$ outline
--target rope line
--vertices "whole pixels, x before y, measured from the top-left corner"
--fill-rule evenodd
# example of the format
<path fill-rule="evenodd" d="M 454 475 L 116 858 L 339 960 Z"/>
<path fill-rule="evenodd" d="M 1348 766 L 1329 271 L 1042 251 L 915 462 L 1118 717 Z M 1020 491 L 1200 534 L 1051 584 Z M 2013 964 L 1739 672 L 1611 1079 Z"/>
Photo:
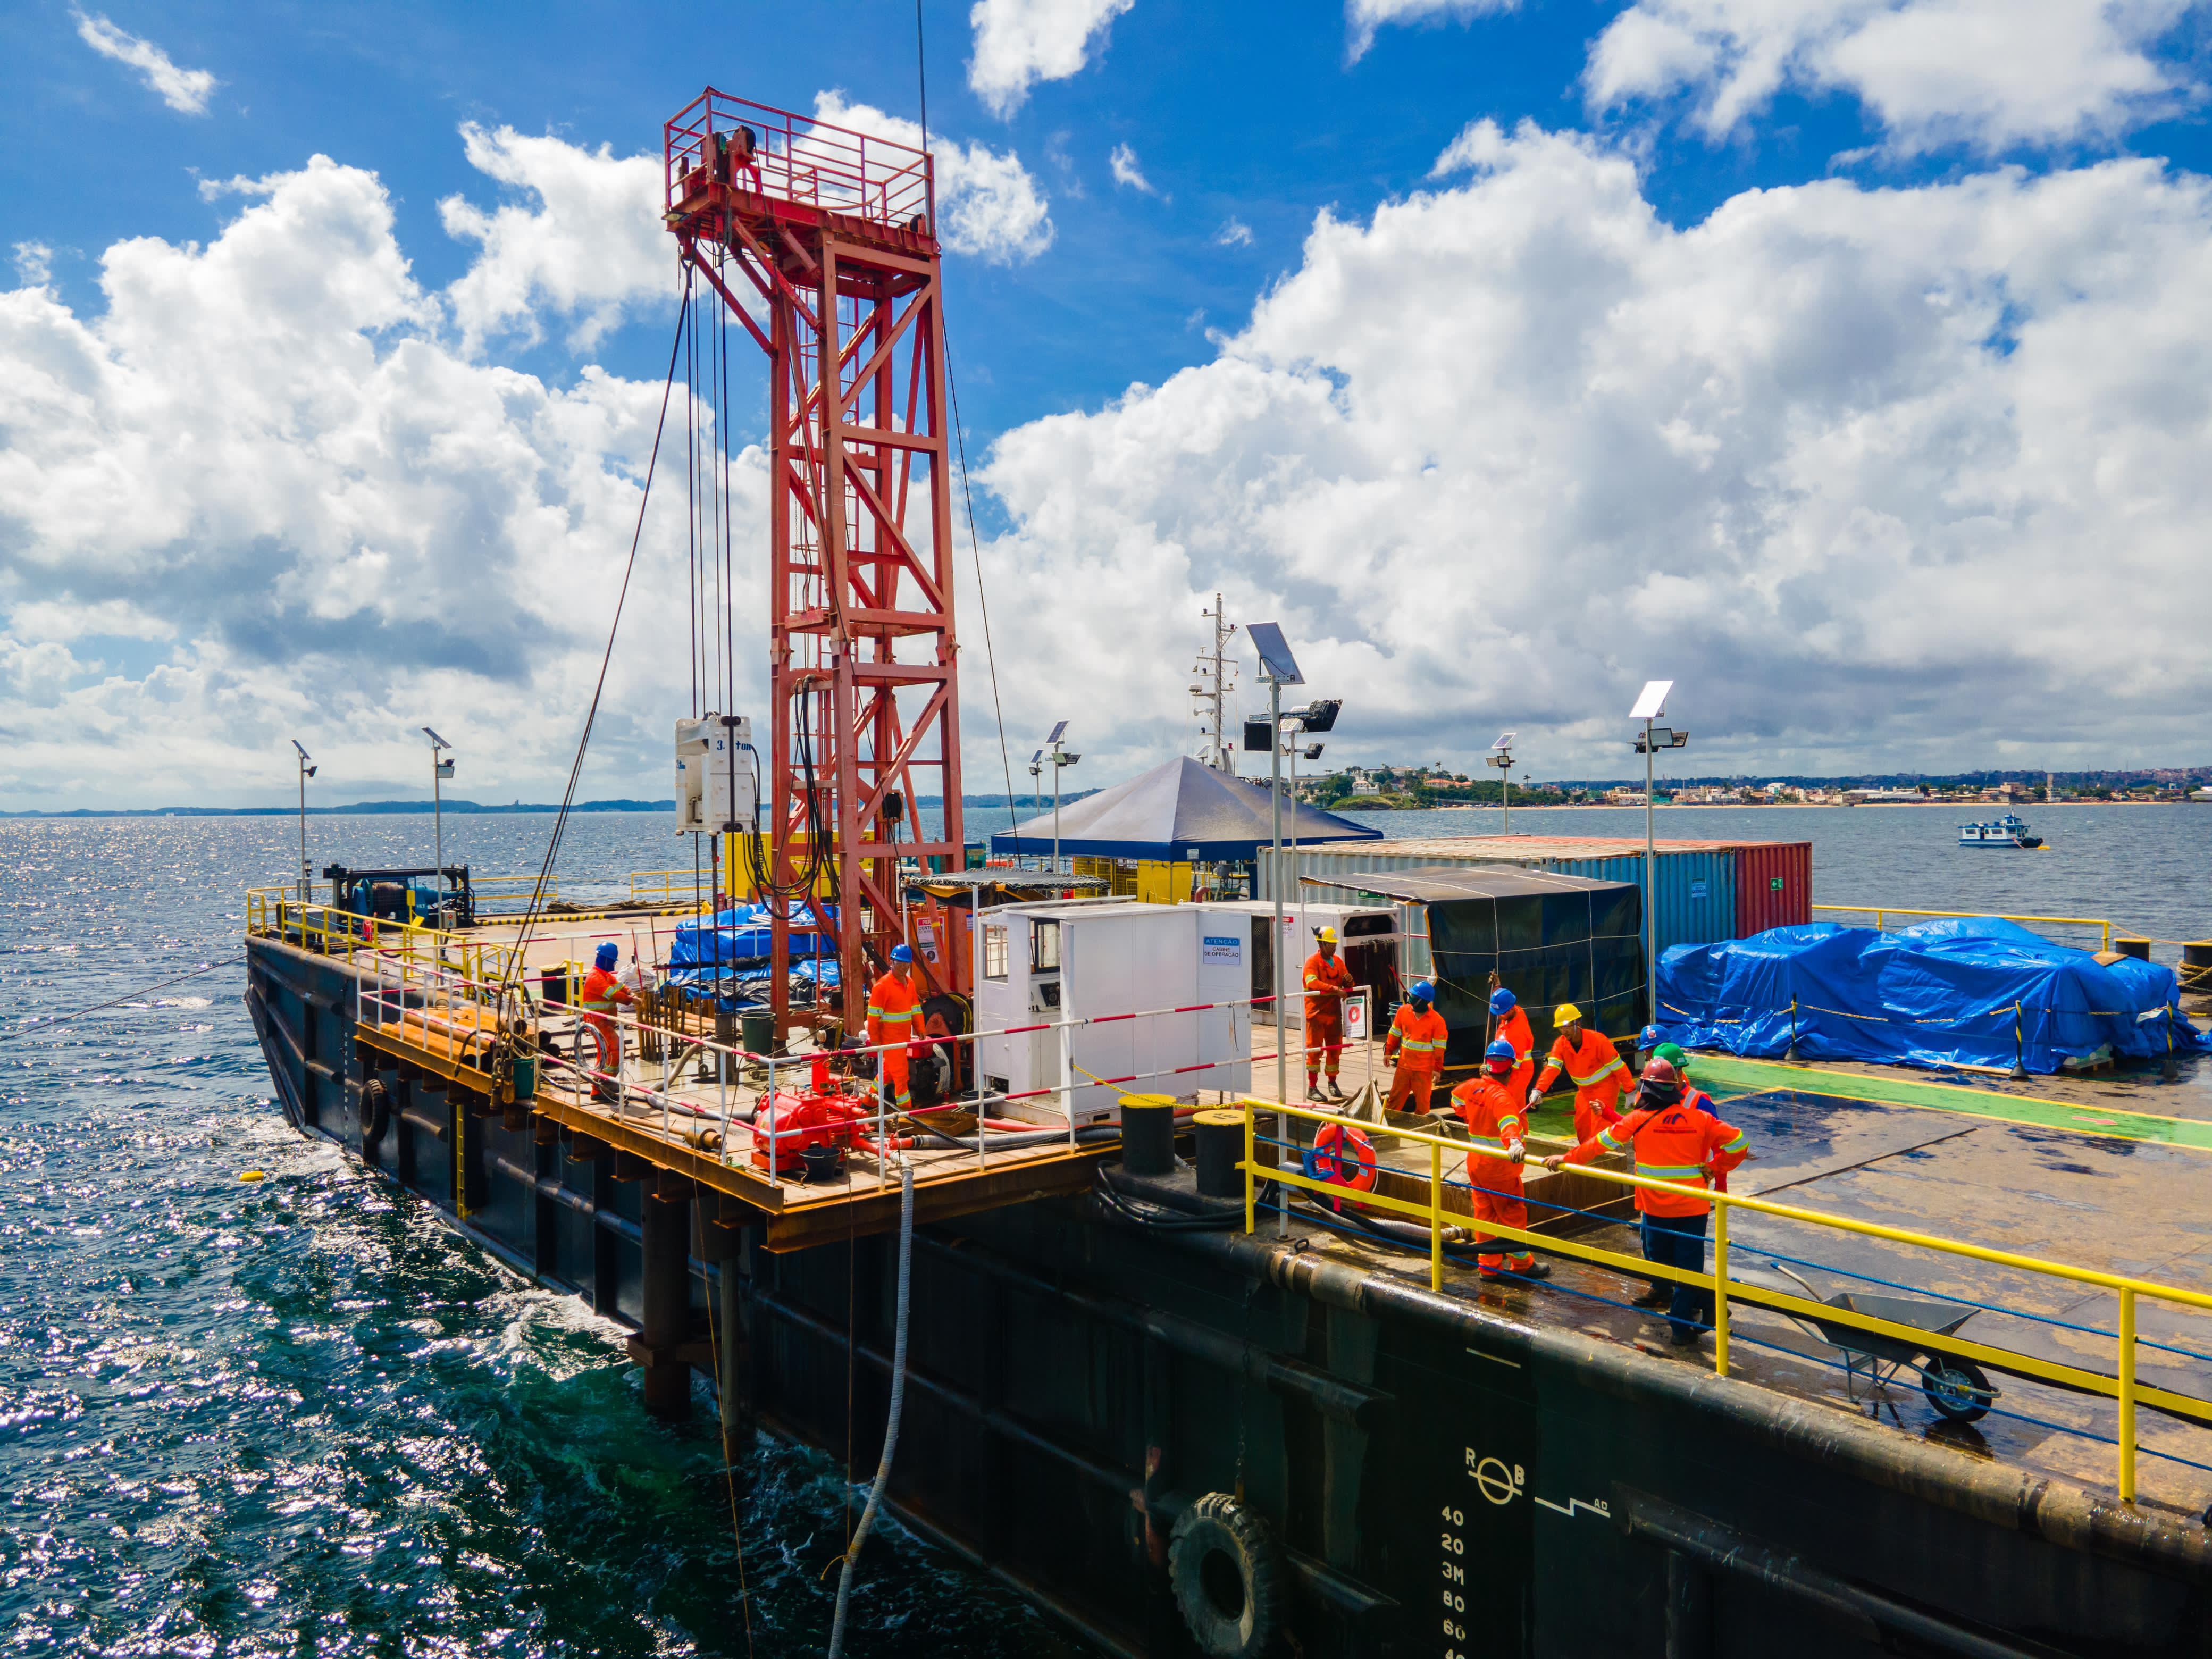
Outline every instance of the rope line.
<path fill-rule="evenodd" d="M 153 992 L 244 962 L 244 956 L 202 965 L 191 970 L 123 994 L 108 1000 L 51 1017 L 32 1016 L 13 1030 L 0 1034 L 0 1042 L 58 1025 L 135 1000 Z"/>

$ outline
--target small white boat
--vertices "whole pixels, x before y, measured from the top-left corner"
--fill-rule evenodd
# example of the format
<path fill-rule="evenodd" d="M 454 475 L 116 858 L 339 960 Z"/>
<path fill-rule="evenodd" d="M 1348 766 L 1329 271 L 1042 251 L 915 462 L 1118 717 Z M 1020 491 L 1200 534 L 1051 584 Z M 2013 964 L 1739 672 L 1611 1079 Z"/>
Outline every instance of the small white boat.
<path fill-rule="evenodd" d="M 1959 826 L 1959 843 L 1963 846 L 2002 847 L 2035 848 L 2044 845 L 2041 838 L 2031 833 L 2025 823 L 2016 815 L 2008 813 L 1992 821 L 1965 823 Z"/>

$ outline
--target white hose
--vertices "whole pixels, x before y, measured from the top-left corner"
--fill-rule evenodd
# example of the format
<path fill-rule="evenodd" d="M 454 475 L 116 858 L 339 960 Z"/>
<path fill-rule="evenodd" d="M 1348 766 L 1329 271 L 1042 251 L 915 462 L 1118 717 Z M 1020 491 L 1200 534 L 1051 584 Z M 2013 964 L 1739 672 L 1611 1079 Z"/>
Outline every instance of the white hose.
<path fill-rule="evenodd" d="M 829 1659 L 840 1659 L 849 1595 L 857 1561 L 878 1508 L 892 1466 L 900 1426 L 907 1362 L 914 1196 L 913 1166 L 909 1161 L 902 1161 L 902 1205 L 895 1330 L 889 1407 L 879 1464 L 864 1510 L 843 1559 L 828 1650 Z"/>

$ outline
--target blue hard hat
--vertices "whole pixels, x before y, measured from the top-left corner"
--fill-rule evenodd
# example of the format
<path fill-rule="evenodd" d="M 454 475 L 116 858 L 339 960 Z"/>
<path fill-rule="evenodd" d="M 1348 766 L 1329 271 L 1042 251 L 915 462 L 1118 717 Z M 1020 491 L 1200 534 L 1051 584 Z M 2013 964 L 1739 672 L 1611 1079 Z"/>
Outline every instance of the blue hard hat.
<path fill-rule="evenodd" d="M 892 947 L 890 953 L 890 960 L 895 963 L 911 963 L 915 959 L 914 953 L 910 946 L 904 944 L 900 944 Z"/>
<path fill-rule="evenodd" d="M 1433 1001 L 1436 994 L 1434 985 L 1429 981 L 1424 980 L 1413 984 L 1409 994 L 1414 1000 L 1423 1001 Z"/>
<path fill-rule="evenodd" d="M 1659 1027 L 1655 1023 L 1645 1025 L 1639 1035 L 1638 1045 L 1639 1048 L 1649 1051 L 1656 1048 L 1663 1039 Z"/>
<path fill-rule="evenodd" d="M 1517 1059 L 1517 1054 L 1510 1042 L 1502 1038 L 1491 1042 L 1485 1050 L 1486 1058 L 1489 1060 L 1502 1060 L 1510 1063 Z"/>
<path fill-rule="evenodd" d="M 1492 993 L 1489 1001 L 1489 1010 L 1493 1015 L 1503 1016 L 1510 1012 L 1516 1005 L 1516 998 L 1510 989 L 1500 988 Z"/>
<path fill-rule="evenodd" d="M 611 969 L 618 960 L 619 951 L 617 945 L 611 941 L 600 944 L 595 954 L 595 964 L 602 969 Z"/>

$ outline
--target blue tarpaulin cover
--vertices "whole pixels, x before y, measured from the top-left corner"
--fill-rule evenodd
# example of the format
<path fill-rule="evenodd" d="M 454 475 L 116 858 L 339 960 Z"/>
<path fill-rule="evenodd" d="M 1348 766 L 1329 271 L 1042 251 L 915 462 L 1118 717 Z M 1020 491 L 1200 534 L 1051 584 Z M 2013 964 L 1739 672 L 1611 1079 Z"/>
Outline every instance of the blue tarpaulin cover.
<path fill-rule="evenodd" d="M 668 958 L 668 978 L 679 984 L 714 977 L 717 965 L 726 973 L 765 960 L 770 954 L 771 915 L 764 904 L 738 904 L 711 917 L 699 917 L 678 926 Z M 827 981 L 836 982 L 836 939 L 823 934 L 811 909 L 801 904 L 791 911 L 792 956 L 794 970 L 819 949 L 828 966 Z M 824 906 L 823 914 L 834 928 L 836 907 Z"/>
<path fill-rule="evenodd" d="M 1230 777 L 1187 756 L 1164 763 L 1127 781 L 1060 807 L 1058 848 L 1062 854 L 1169 860 L 1250 861 L 1272 838 L 1270 793 L 1267 785 Z M 1283 837 L 1307 843 L 1381 838 L 1382 831 L 1309 806 L 1293 807 L 1285 799 Z M 1049 811 L 991 837 L 991 850 L 997 854 L 1048 854 L 1054 847 L 1054 817 Z"/>
<path fill-rule="evenodd" d="M 2100 965 L 2089 952 L 2054 944 L 2014 923 L 1991 917 L 1934 921 L 1894 933 L 1820 924 L 1777 928 L 1740 940 L 1674 946 L 1662 954 L 1656 973 L 1660 1023 L 1668 1037 L 1688 1048 L 1721 1048 L 1744 1057 L 1781 1057 L 1794 1042 L 1800 1059 L 2010 1069 L 2018 1059 L 2036 1073 L 2110 1054 L 2140 1059 L 2212 1050 L 2212 1042 L 2179 1012 L 2177 975 L 2165 965 L 2126 958 Z"/>

